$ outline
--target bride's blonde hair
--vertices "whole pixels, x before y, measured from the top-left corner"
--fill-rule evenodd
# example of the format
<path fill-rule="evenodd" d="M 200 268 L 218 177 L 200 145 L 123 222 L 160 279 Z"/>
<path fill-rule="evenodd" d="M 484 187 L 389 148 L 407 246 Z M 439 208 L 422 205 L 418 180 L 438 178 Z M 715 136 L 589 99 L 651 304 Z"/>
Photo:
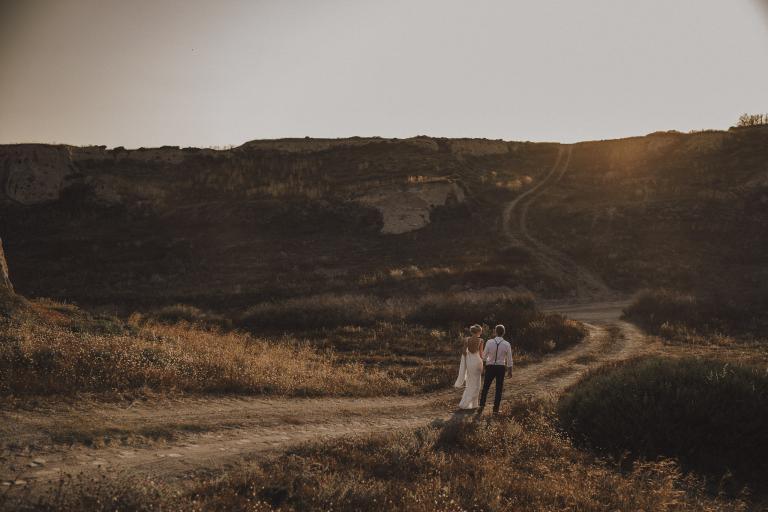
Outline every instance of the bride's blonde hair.
<path fill-rule="evenodd" d="M 473 334 L 477 334 L 482 332 L 482 328 L 480 325 L 476 324 L 475 324 L 471 326 L 470 325 L 469 332 Z"/>

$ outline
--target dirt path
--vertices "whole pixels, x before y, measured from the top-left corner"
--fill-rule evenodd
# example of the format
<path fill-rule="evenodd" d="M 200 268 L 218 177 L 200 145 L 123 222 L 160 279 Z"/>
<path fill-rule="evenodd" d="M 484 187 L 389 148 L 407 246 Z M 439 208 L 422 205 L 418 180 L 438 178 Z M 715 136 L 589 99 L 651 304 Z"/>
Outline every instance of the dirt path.
<path fill-rule="evenodd" d="M 508 241 L 514 245 L 525 247 L 532 252 L 534 257 L 552 273 L 561 277 L 567 282 L 575 281 L 578 300 L 584 301 L 604 301 L 619 296 L 607 286 L 600 277 L 578 264 L 566 255 L 543 243 L 529 233 L 527 222 L 530 207 L 540 195 L 544 193 L 549 186 L 559 181 L 568 170 L 573 150 L 572 146 L 562 146 L 553 167 L 541 181 L 507 204 L 503 212 L 502 221 L 502 230 Z"/>
<path fill-rule="evenodd" d="M 424 426 L 436 420 L 450 420 L 460 396 L 461 390 L 448 390 L 424 396 L 347 399 L 190 398 L 129 405 L 106 405 L 98 403 L 41 406 L 31 411 L 1 411 L 0 439 L 5 445 L 12 441 L 16 449 L 4 449 L 0 462 L 0 479 L 3 483 L 20 482 L 13 487 L 44 487 L 66 475 L 97 474 L 116 475 L 126 473 L 181 483 L 194 474 L 216 472 L 245 458 L 253 458 L 264 452 L 284 449 L 304 442 Z M 655 349 L 634 327 L 619 320 L 620 308 L 614 303 L 592 304 L 589 310 L 574 308 L 573 317 L 588 319 L 590 334 L 584 342 L 567 350 L 545 357 L 542 362 L 515 370 L 505 389 L 505 399 L 522 396 L 554 396 L 574 382 L 590 368 Z M 105 445 L 98 442 L 90 447 L 70 440 L 102 438 L 106 435 L 117 441 Z M 147 442 L 149 436 L 160 440 Z"/>
<path fill-rule="evenodd" d="M 113 405 L 94 402 L 38 404 L 28 410 L 0 411 L 0 482 L 11 492 L 38 492 L 68 475 L 108 475 L 130 474 L 181 484 L 196 474 L 217 472 L 239 461 L 306 442 L 423 426 L 435 421 L 451 419 L 462 391 L 450 389 L 442 392 L 413 397 L 304 399 L 222 398 L 211 397 L 155 400 L 143 403 Z M 505 386 L 505 399 L 526 396 L 555 396 L 590 369 L 607 363 L 658 350 L 658 346 L 647 339 L 633 326 L 619 319 L 626 301 L 617 300 L 601 280 L 563 255 L 547 247 L 528 233 L 526 222 L 529 207 L 546 186 L 557 181 L 568 168 L 572 148 L 561 149 L 552 169 L 542 181 L 510 203 L 503 212 L 503 230 L 511 242 L 525 245 L 546 265 L 558 272 L 576 277 L 579 289 L 578 302 L 573 304 L 549 304 L 544 307 L 585 322 L 590 332 L 585 341 L 569 349 L 545 357 L 542 362 L 515 370 Z"/>

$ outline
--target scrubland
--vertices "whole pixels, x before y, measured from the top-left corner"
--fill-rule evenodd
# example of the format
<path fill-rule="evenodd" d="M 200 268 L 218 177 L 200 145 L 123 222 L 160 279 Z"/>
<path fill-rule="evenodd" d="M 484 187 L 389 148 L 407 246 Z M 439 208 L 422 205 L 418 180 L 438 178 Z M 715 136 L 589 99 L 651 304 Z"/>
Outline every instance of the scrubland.
<path fill-rule="evenodd" d="M 410 394 L 446 386 L 455 376 L 462 329 L 471 322 L 505 322 L 522 362 L 577 343 L 586 333 L 582 326 L 561 316 L 540 313 L 529 295 L 432 295 L 419 300 L 382 300 L 367 296 L 323 296 L 260 304 L 232 319 L 180 304 L 148 314 L 133 314 L 128 320 L 90 314 L 74 306 L 50 301 L 34 301 L 25 314 L 3 320 L 0 354 L 0 393 L 6 396 L 88 393 L 107 395 L 161 393 L 223 393 L 298 396 L 360 396 Z"/>

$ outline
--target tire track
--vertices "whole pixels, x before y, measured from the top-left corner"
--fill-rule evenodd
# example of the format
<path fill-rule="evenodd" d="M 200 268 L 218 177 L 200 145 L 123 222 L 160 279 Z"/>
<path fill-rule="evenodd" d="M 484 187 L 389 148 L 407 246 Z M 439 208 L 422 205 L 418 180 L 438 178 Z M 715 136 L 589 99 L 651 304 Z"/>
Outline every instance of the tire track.
<path fill-rule="evenodd" d="M 502 228 L 505 238 L 513 245 L 527 248 L 547 269 L 567 282 L 575 282 L 578 300 L 602 301 L 618 295 L 606 285 L 601 278 L 582 266 L 561 252 L 548 246 L 530 234 L 527 223 L 530 207 L 548 188 L 559 181 L 569 168 L 573 150 L 572 146 L 561 146 L 552 168 L 540 182 L 520 195 L 505 206 L 502 218 Z"/>

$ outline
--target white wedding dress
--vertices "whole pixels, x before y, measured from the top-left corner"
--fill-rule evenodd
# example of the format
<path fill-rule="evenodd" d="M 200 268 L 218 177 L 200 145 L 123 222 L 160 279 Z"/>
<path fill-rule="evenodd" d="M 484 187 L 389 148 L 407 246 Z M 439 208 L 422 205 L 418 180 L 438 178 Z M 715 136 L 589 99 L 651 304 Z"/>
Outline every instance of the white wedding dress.
<path fill-rule="evenodd" d="M 454 387 L 459 388 L 465 384 L 465 389 L 461 400 L 459 404 L 459 409 L 473 409 L 479 407 L 479 400 L 482 382 L 482 375 L 483 363 L 479 352 L 472 353 L 465 349 L 465 353 L 461 358 L 459 373 Z"/>

